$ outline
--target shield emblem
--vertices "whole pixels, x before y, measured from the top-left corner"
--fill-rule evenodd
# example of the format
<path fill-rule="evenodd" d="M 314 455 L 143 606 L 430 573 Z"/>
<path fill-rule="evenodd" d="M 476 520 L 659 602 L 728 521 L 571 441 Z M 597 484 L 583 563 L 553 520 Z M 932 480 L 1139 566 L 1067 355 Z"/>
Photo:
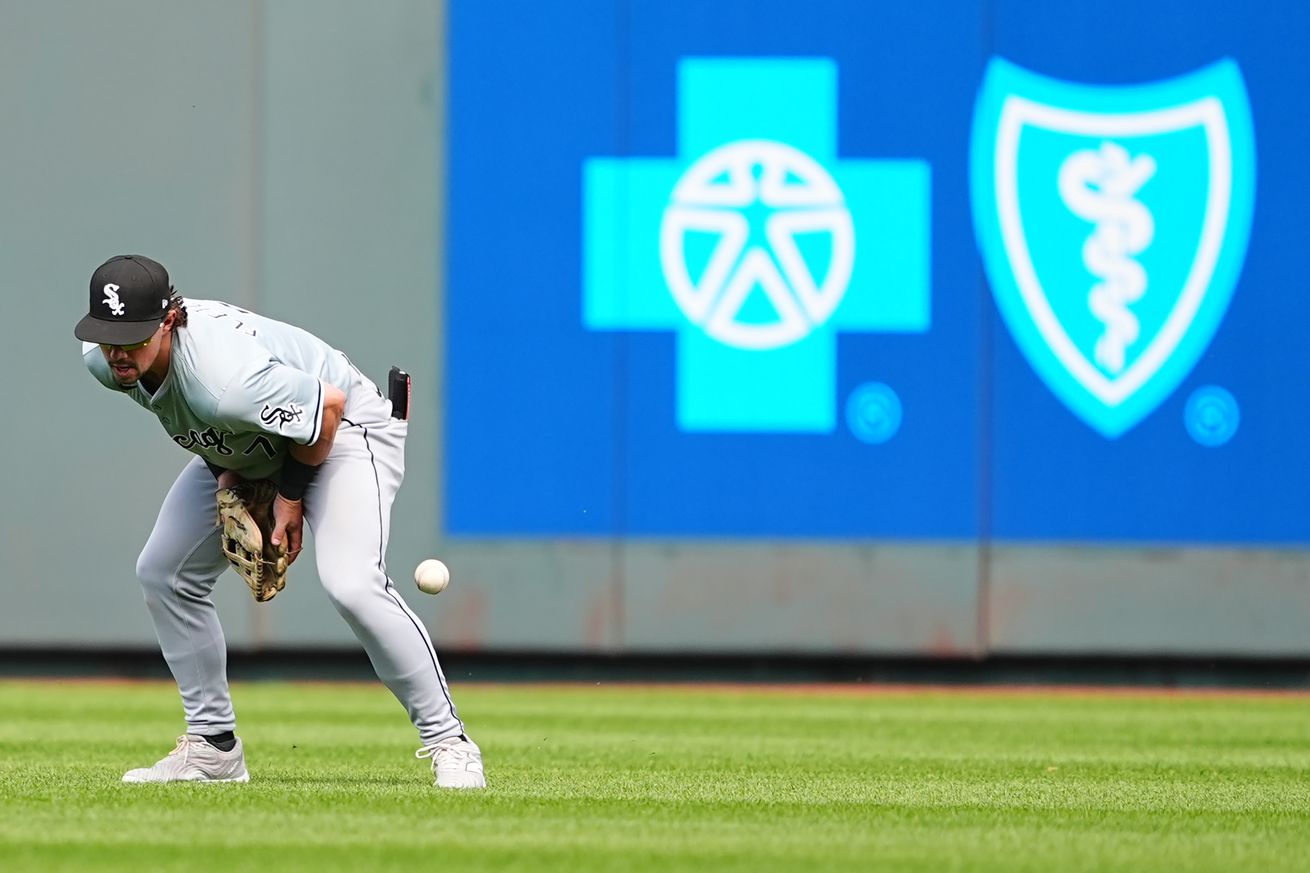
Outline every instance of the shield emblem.
<path fill-rule="evenodd" d="M 1073 413 L 1108 438 L 1119 437 L 1153 411 L 1191 371 L 1221 323 L 1239 275 L 1249 236 L 1255 186 L 1255 148 L 1248 98 L 1238 65 L 1227 59 L 1175 79 L 1130 86 L 1088 86 L 1044 77 L 997 58 L 990 62 L 975 109 L 971 149 L 971 194 L 975 230 L 996 304 L 1017 344 L 1040 378 Z"/>

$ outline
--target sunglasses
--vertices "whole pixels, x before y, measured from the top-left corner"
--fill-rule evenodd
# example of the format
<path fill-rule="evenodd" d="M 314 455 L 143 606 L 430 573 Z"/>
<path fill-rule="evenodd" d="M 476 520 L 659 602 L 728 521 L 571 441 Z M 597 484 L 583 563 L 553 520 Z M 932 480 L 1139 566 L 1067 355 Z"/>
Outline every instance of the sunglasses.
<path fill-rule="evenodd" d="M 153 340 L 153 335 L 144 341 L 132 344 L 119 345 L 117 344 L 107 344 L 103 343 L 99 344 L 103 351 L 107 351 L 116 348 L 126 352 L 138 350 L 148 346 Z"/>

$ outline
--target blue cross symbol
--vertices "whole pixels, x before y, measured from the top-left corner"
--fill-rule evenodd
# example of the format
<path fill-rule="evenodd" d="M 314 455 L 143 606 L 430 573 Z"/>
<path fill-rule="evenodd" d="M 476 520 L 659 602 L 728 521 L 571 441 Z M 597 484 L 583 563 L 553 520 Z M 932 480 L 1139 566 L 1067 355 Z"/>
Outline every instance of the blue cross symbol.
<path fill-rule="evenodd" d="M 591 330 L 674 330 L 677 335 L 677 425 L 683 432 L 772 432 L 831 433 L 837 423 L 836 340 L 838 332 L 924 332 L 930 324 L 930 174 L 927 162 L 915 160 L 855 160 L 837 157 L 837 65 L 825 58 L 684 58 L 678 66 L 678 156 L 674 158 L 589 158 L 584 162 L 583 323 Z"/>

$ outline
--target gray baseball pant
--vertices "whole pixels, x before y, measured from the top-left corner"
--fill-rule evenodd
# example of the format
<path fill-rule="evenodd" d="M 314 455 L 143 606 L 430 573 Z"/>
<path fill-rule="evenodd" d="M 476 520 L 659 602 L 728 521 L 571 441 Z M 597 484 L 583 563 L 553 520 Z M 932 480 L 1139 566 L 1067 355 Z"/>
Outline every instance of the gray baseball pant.
<path fill-rule="evenodd" d="M 425 625 L 403 600 L 384 570 L 391 506 L 403 478 L 407 422 L 394 420 L 377 425 L 340 424 L 331 452 L 304 495 L 305 521 L 313 536 L 319 578 L 332 604 L 355 632 L 377 674 L 406 709 L 424 745 L 465 733 Z M 216 518 L 214 476 L 198 456 L 186 465 L 168 493 L 136 567 L 162 652 L 180 689 L 188 732 L 205 735 L 235 730 L 235 715 L 228 684 L 226 642 L 210 592 L 228 564 L 222 552 Z"/>

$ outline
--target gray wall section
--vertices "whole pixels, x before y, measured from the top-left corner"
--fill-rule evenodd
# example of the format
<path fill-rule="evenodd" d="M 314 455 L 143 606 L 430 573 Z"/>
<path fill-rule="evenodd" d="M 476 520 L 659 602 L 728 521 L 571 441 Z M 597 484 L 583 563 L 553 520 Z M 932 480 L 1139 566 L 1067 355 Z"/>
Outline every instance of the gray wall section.
<path fill-rule="evenodd" d="M 404 579 L 417 559 L 438 552 L 438 418 L 440 374 L 437 267 L 441 252 L 439 169 L 443 6 L 429 2 L 114 2 L 65 2 L 0 5 L 0 107 L 5 171 L 0 177 L 0 243 L 5 254 L 10 363 L 29 362 L 31 407 L 37 424 L 3 431 L 10 495 L 23 495 L 0 508 L 5 567 L 0 583 L 0 645 L 137 645 L 154 642 L 132 569 L 163 495 L 186 460 L 153 419 L 89 380 L 70 330 L 86 306 L 87 279 L 97 264 L 114 253 L 137 250 L 163 260 L 182 294 L 231 300 L 317 331 L 380 381 L 394 362 L 419 376 L 406 483 L 396 507 L 391 555 Z M 296 564 L 292 596 L 258 611 L 234 575 L 224 576 L 217 594 L 231 644 L 352 644 L 352 637 L 315 583 L 312 552 Z"/>
<path fill-rule="evenodd" d="M 437 2 L 317 0 L 211 3 L 61 1 L 0 4 L 0 144 L 0 243 L 5 273 L 6 368 L 24 417 L 0 431 L 9 499 L 0 502 L 0 647 L 154 645 L 132 570 L 163 493 L 187 459 L 150 417 L 90 381 L 70 332 L 83 311 L 89 272 L 109 254 L 138 250 L 164 260 L 183 294 L 224 298 L 303 325 L 343 348 L 362 369 L 380 379 L 394 362 L 417 375 L 406 484 L 396 505 L 389 565 L 405 591 L 417 560 L 439 554 L 454 568 L 454 584 L 442 597 L 408 596 L 442 646 L 462 649 L 624 652 L 706 651 L 949 655 L 1130 652 L 1310 655 L 1310 562 L 1304 552 L 1175 551 L 1004 546 L 981 553 L 971 544 L 564 541 L 442 541 L 441 491 L 443 180 L 444 6 Z M 225 575 L 216 594 L 231 646 L 354 644 L 318 587 L 309 553 L 296 566 L 288 592 L 258 608 L 234 575 Z"/>
<path fill-rule="evenodd" d="M 165 437 L 159 425 L 89 380 L 70 330 L 85 308 L 89 272 L 113 252 L 158 252 L 186 291 L 208 289 L 245 300 L 253 268 L 248 226 L 256 191 L 250 105 L 254 89 L 256 7 L 248 3 L 184 6 L 141 1 L 129 3 L 0 3 L 0 149 L 0 244 L 4 273 L 5 362 L 15 399 L 31 418 L 0 429 L 8 468 L 0 524 L 4 553 L 0 640 L 9 645 L 137 643 L 154 639 L 132 574 L 136 553 L 149 530 L 162 495 L 186 459 Z"/>
<path fill-rule="evenodd" d="M 1005 654 L 1104 654 L 1109 653 L 1251 655 L 1294 657 L 1310 655 L 1310 559 L 1301 551 L 1192 549 L 1123 550 L 1085 547 L 1005 546 L 992 551 L 987 618 L 990 651 Z"/>
<path fill-rule="evenodd" d="M 438 156 L 443 113 L 442 9 L 434 4 L 396 0 L 368 4 L 314 0 L 282 0 L 265 4 L 262 25 L 264 87 L 255 111 L 261 148 L 259 232 L 263 309 L 305 327 L 342 350 L 381 386 L 393 363 L 415 375 L 406 482 L 394 508 L 389 564 L 393 578 L 408 583 L 416 562 L 439 551 L 438 460 L 441 365 L 437 287 L 441 242 Z M 353 638 L 317 586 L 308 551 L 295 567 L 299 592 L 256 627 L 258 643 L 353 643 Z M 416 609 L 424 598 L 411 588 Z"/>

